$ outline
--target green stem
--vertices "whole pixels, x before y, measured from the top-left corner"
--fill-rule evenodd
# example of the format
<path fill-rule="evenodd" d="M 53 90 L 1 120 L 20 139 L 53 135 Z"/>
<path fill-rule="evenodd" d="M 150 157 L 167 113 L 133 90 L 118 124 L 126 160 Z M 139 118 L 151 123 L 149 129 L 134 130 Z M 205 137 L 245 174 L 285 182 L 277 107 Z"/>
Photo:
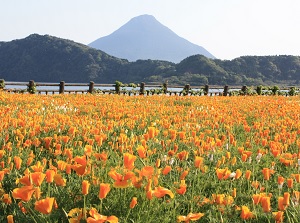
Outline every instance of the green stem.
<path fill-rule="evenodd" d="M 196 180 L 195 182 L 195 176 L 197 178 L 198 173 L 197 170 L 198 169 L 196 169 L 193 181 L 192 185 L 191 198 L 191 205 L 190 212 L 193 212 L 193 205 L 194 201 L 193 203 L 194 197 L 194 188 L 195 184 Z"/>
<path fill-rule="evenodd" d="M 131 210 L 131 208 L 130 208 L 125 219 L 125 222 L 127 222 L 127 220 L 130 214 Z"/>
<path fill-rule="evenodd" d="M 86 195 L 84 195 L 84 201 L 83 214 L 83 220 L 87 219 L 86 218 Z"/>
<path fill-rule="evenodd" d="M 50 192 L 51 186 L 50 188 L 50 183 L 48 183 L 47 197 L 50 197 Z"/>
<path fill-rule="evenodd" d="M 221 211 L 220 213 L 219 211 L 220 215 L 220 222 L 223 223 L 224 222 L 223 219 Z"/>
<path fill-rule="evenodd" d="M 102 214 L 102 209 L 103 203 L 103 199 L 100 199 L 100 214 Z"/>
<path fill-rule="evenodd" d="M 292 222 L 289 215 L 288 210 L 286 210 L 285 213 L 287 217 L 288 221 L 286 222 Z"/>
<path fill-rule="evenodd" d="M 119 203 L 121 207 L 121 213 L 123 213 L 123 209 L 122 196 L 122 189 L 119 189 L 120 193 L 119 199 Z"/>
<path fill-rule="evenodd" d="M 31 215 L 32 219 L 35 223 L 39 223 L 35 220 L 35 213 L 34 212 L 26 202 L 26 205 L 24 205 Z"/>

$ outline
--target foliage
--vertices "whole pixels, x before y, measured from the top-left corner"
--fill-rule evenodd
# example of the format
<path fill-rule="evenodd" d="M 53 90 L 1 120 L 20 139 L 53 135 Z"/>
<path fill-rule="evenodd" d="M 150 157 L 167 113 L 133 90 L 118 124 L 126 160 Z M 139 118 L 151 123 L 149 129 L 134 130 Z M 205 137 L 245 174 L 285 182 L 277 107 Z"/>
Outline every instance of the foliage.
<path fill-rule="evenodd" d="M 288 93 L 290 96 L 294 96 L 298 93 L 297 92 L 295 87 L 291 87 L 289 91 L 288 92 Z"/>
<path fill-rule="evenodd" d="M 32 85 L 28 85 L 27 88 L 27 92 L 31 94 L 35 94 L 36 92 L 36 85 L 34 82 Z"/>
<path fill-rule="evenodd" d="M 260 86 L 257 86 L 256 91 L 258 95 L 262 95 L 262 85 L 258 85 Z"/>
<path fill-rule="evenodd" d="M 5 87 L 5 81 L 2 79 L 0 79 L 0 89 L 4 89 Z"/>
<path fill-rule="evenodd" d="M 101 89 L 95 88 L 94 88 L 92 93 L 95 94 L 103 94 L 104 93 Z"/>
<path fill-rule="evenodd" d="M 124 86 L 123 83 L 117 80 L 116 82 L 115 80 L 115 91 L 118 95 L 120 92 L 120 87 Z"/>
<path fill-rule="evenodd" d="M 279 94 L 278 93 L 280 89 L 278 86 L 273 86 L 271 89 L 273 95 Z"/>

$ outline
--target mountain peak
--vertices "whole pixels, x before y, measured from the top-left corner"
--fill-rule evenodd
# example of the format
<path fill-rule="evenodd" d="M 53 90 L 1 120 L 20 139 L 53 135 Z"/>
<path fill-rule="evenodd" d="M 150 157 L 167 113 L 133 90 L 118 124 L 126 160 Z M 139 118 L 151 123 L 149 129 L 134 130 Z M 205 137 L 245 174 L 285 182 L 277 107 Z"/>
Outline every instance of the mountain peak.
<path fill-rule="evenodd" d="M 145 14 L 144 15 L 140 15 L 132 18 L 131 21 L 135 20 L 142 21 L 149 21 L 153 20 L 157 21 L 155 17 L 153 15 Z"/>
<path fill-rule="evenodd" d="M 133 19 L 130 19 L 128 23 L 137 23 L 146 25 L 149 24 L 154 23 L 158 23 L 160 24 L 158 20 L 152 15 L 145 14 L 143 15 L 138 16 L 131 18 Z"/>
<path fill-rule="evenodd" d="M 133 18 L 110 35 L 100 38 L 89 44 L 89 46 L 99 49 L 111 55 L 118 57 L 127 59 L 130 61 L 134 61 L 140 59 L 165 60 L 177 63 L 189 56 L 197 54 L 201 54 L 212 59 L 215 57 L 202 47 L 192 43 L 183 38 L 180 37 L 167 27 L 162 24 L 152 15 L 145 14 Z"/>

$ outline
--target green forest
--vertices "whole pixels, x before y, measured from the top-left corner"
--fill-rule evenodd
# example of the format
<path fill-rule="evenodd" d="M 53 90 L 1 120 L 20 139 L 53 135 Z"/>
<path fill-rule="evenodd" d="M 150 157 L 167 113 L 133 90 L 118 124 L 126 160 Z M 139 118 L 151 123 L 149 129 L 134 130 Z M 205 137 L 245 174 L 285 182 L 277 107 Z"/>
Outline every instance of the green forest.
<path fill-rule="evenodd" d="M 300 57 L 287 55 L 265 56 L 243 56 L 230 60 L 210 59 L 202 55 L 194 55 L 187 58 L 176 64 L 168 61 L 150 60 L 138 60 L 134 62 L 114 57 L 109 55 L 104 52 L 73 41 L 59 38 L 47 35 L 32 34 L 26 38 L 9 42 L 0 42 L 0 79 L 4 79 L 8 81 L 24 81 L 33 80 L 41 82 L 56 82 L 63 81 L 73 83 L 93 81 L 97 83 L 113 83 L 117 80 L 126 83 L 138 83 L 142 82 L 151 83 L 160 83 L 167 82 L 171 84 L 181 85 L 185 84 L 198 85 L 271 85 L 277 84 L 286 85 L 300 85 Z"/>

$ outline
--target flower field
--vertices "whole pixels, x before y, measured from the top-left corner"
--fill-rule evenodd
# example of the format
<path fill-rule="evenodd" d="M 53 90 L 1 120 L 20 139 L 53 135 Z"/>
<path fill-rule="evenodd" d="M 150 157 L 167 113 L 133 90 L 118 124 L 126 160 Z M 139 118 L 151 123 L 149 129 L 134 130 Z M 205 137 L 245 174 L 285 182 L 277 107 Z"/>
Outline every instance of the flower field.
<path fill-rule="evenodd" d="M 300 222 L 300 100 L 299 96 L 292 97 L 272 96 L 201 97 L 197 96 L 152 96 L 88 95 L 52 95 L 8 94 L 0 91 L 0 222 L 98 222 L 126 222 L 130 223 L 151 222 L 282 222 Z"/>

